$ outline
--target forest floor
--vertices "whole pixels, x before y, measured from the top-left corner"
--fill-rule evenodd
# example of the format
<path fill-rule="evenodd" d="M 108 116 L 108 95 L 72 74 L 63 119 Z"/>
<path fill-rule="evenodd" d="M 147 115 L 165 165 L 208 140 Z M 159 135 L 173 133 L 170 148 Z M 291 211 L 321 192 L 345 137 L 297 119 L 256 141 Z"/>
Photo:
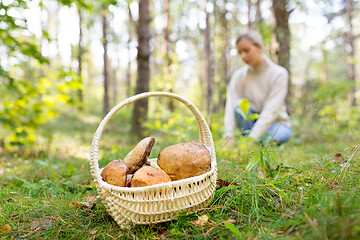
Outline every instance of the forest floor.
<path fill-rule="evenodd" d="M 218 178 L 224 181 L 225 186 L 218 186 L 213 200 L 209 207 L 195 214 L 188 215 L 178 214 L 172 221 L 150 225 L 141 225 L 121 229 L 106 211 L 93 184 L 88 162 L 91 140 L 101 118 L 86 116 L 78 116 L 73 118 L 61 119 L 48 126 L 53 132 L 50 139 L 44 139 L 42 144 L 29 151 L 11 153 L 0 148 L 0 239 L 280 239 L 360 239 L 360 167 L 358 139 L 350 133 L 345 134 L 338 130 L 323 131 L 321 127 L 310 127 L 294 128 L 294 136 L 289 143 L 279 146 L 247 146 L 245 139 L 240 139 L 231 151 L 222 149 L 223 142 L 219 139 L 214 138 L 218 167 Z M 99 163 L 101 167 L 113 157 L 125 155 L 132 146 L 120 139 L 124 137 L 121 132 L 109 130 L 104 137 L 101 153 L 106 151 Z"/>

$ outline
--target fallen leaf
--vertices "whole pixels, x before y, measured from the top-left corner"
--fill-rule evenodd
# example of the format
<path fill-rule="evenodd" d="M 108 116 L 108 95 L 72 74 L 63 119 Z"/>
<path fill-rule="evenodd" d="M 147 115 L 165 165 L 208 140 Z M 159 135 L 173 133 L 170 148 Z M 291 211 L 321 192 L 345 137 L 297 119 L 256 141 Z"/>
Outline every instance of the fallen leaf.
<path fill-rule="evenodd" d="M 6 232 L 11 231 L 11 226 L 8 224 L 6 224 L 0 227 L 0 232 Z"/>
<path fill-rule="evenodd" d="M 220 223 L 232 223 L 232 224 L 237 222 L 235 221 L 237 220 L 230 219 L 226 220 Z"/>
<path fill-rule="evenodd" d="M 72 204 L 76 207 L 82 206 L 86 208 L 87 209 L 93 209 L 96 205 L 96 203 L 95 202 L 101 199 L 100 196 L 101 195 L 91 195 L 87 196 L 84 202 L 72 202 Z"/>
<path fill-rule="evenodd" d="M 208 223 L 209 218 L 208 217 L 207 215 L 201 215 L 203 216 L 199 216 L 198 219 L 198 220 L 191 222 L 190 223 L 196 226 L 204 226 L 204 224 Z"/>
<path fill-rule="evenodd" d="M 81 206 L 81 203 L 79 202 L 72 202 L 72 204 L 76 207 Z"/>
<path fill-rule="evenodd" d="M 344 161 L 341 153 L 336 153 L 334 157 L 332 158 L 331 162 L 343 162 Z"/>
<path fill-rule="evenodd" d="M 238 186 L 238 184 L 233 182 L 229 182 L 221 179 L 217 179 L 218 188 L 220 188 L 226 186 L 234 185 Z"/>
<path fill-rule="evenodd" d="M 78 202 L 77 201 L 76 206 L 80 206 L 78 205 L 85 207 L 87 209 L 93 209 L 96 205 L 95 203 L 87 202 Z"/>
<path fill-rule="evenodd" d="M 87 237 L 88 235 L 88 239 L 96 239 L 98 232 L 99 231 L 96 230 L 88 232 Z"/>
<path fill-rule="evenodd" d="M 100 195 L 88 195 L 85 200 L 91 202 L 92 203 L 97 201 L 100 200 Z"/>

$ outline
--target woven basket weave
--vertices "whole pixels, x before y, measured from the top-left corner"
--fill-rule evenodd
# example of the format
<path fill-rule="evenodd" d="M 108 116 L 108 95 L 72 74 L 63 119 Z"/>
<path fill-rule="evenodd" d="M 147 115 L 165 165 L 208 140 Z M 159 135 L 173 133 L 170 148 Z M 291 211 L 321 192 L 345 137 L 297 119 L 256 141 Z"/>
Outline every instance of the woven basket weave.
<path fill-rule="evenodd" d="M 215 190 L 217 174 L 215 150 L 211 132 L 204 118 L 196 107 L 188 100 L 178 95 L 165 92 L 145 92 L 126 99 L 113 108 L 104 118 L 101 122 L 92 140 L 90 159 L 90 170 L 97 190 L 107 211 L 118 224 L 122 227 L 126 227 L 137 224 L 148 224 L 168 221 L 173 220 L 177 212 L 184 212 L 188 214 L 194 213 L 208 206 L 213 198 Z M 151 186 L 134 188 L 120 187 L 109 184 L 102 180 L 101 175 L 101 170 L 98 164 L 98 152 L 100 139 L 106 125 L 114 114 L 123 107 L 140 99 L 156 96 L 172 98 L 178 100 L 189 108 L 195 117 L 199 126 L 200 142 L 209 149 L 211 157 L 211 170 L 204 174 L 198 176 Z"/>

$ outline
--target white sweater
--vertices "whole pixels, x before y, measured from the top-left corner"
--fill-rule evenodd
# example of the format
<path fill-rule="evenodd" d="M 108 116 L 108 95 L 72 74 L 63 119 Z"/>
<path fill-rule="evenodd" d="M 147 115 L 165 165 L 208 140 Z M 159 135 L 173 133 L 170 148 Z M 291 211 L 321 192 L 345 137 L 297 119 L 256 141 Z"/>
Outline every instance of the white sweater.
<path fill-rule="evenodd" d="M 285 101 L 288 89 L 288 73 L 286 69 L 272 62 L 269 58 L 264 55 L 264 63 L 261 65 L 256 67 L 246 66 L 235 71 L 227 88 L 227 97 L 225 109 L 225 117 L 224 121 L 225 127 L 225 136 L 229 137 L 233 136 L 236 125 L 235 115 L 234 111 L 236 102 L 239 98 L 245 98 L 249 100 L 254 111 L 260 113 L 256 122 L 248 136 L 257 139 L 269 129 L 273 123 L 278 122 L 290 127 L 290 116 L 287 114 Z"/>

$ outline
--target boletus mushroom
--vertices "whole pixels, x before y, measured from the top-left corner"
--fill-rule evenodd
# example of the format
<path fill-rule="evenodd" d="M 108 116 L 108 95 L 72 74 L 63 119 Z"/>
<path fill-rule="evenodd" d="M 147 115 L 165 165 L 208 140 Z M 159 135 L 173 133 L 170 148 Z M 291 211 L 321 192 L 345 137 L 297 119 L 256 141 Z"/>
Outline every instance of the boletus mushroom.
<path fill-rule="evenodd" d="M 129 174 L 133 173 L 142 167 L 146 162 L 153 146 L 155 142 L 155 138 L 151 137 L 147 137 L 142 140 L 136 145 L 134 149 L 133 149 L 128 153 L 124 159 L 125 164 L 126 164 L 129 169 Z"/>
<path fill-rule="evenodd" d="M 193 142 L 188 142 L 172 145 L 165 148 L 159 154 L 157 163 L 160 168 L 168 174 L 170 178 L 174 181 L 191 177 L 200 175 L 210 171 L 211 167 L 211 158 L 209 150 L 201 143 L 192 141 Z"/>
<path fill-rule="evenodd" d="M 116 186 L 125 187 L 126 183 L 126 179 L 128 171 L 128 167 L 126 165 L 123 160 L 119 159 L 120 160 L 115 160 L 107 164 L 105 168 L 102 170 L 101 175 L 103 181 Z"/>
<path fill-rule="evenodd" d="M 131 187 L 142 187 L 169 182 L 171 181 L 171 179 L 164 171 L 148 166 L 143 166 L 143 167 L 136 171 L 133 176 L 131 180 Z"/>

